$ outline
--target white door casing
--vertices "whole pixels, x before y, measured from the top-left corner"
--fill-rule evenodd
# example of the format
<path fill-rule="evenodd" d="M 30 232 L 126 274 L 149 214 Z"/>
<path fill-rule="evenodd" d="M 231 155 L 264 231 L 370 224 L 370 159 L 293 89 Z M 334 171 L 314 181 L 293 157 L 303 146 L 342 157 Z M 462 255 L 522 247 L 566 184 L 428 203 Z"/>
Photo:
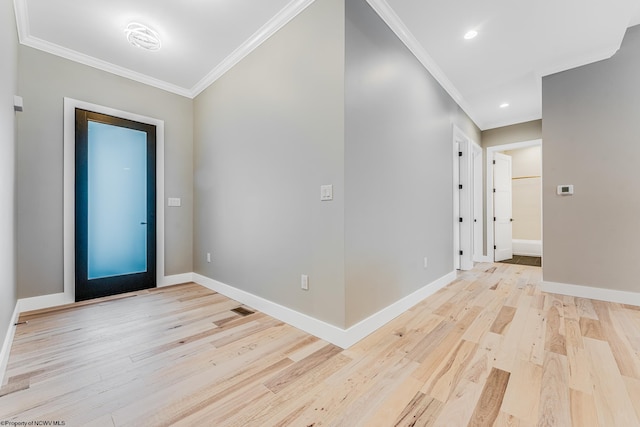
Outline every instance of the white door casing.
<path fill-rule="evenodd" d="M 454 125 L 453 136 L 453 169 L 454 215 L 453 220 L 454 254 L 454 269 L 469 270 L 473 268 L 473 214 L 472 167 L 472 157 L 470 148 L 473 143 L 459 128 Z"/>
<path fill-rule="evenodd" d="M 473 152 L 472 168 L 473 200 L 473 221 L 472 225 L 473 231 L 473 262 L 482 262 L 485 260 L 483 254 L 484 250 L 483 227 L 484 222 L 483 207 L 483 161 L 482 148 L 476 144 L 472 144 Z"/>
<path fill-rule="evenodd" d="M 486 228 L 486 242 L 487 254 L 485 257 L 485 262 L 494 262 L 494 253 L 493 248 L 495 244 L 494 239 L 494 223 L 493 219 L 494 215 L 493 188 L 494 188 L 493 179 L 493 165 L 494 153 L 520 149 L 536 146 L 542 146 L 542 139 L 537 139 L 486 147 L 485 152 L 486 187 L 484 192 L 486 199 L 486 215 L 484 221 L 484 225 Z"/>
<path fill-rule="evenodd" d="M 512 172 L 511 157 L 501 153 L 494 153 L 493 177 L 494 227 L 494 258 L 496 262 L 513 258 L 512 230 Z"/>

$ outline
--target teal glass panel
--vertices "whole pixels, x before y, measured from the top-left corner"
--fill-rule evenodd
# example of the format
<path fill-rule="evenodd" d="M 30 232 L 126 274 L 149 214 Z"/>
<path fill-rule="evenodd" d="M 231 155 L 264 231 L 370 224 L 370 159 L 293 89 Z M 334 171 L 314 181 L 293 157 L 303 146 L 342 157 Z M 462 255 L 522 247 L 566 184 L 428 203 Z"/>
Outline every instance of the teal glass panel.
<path fill-rule="evenodd" d="M 147 183 L 146 160 L 147 156 L 146 133 L 141 131 L 90 121 L 88 125 L 88 279 L 94 279 L 143 272 L 147 271 Z"/>

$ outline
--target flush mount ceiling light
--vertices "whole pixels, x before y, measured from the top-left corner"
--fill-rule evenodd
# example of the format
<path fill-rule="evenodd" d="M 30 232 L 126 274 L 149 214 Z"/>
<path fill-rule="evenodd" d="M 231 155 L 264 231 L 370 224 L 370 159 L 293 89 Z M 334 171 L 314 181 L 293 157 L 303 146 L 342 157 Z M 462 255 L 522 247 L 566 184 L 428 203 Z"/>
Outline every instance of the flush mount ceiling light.
<path fill-rule="evenodd" d="M 504 109 L 505 108 L 509 107 L 510 104 L 506 102 L 501 104 L 500 105 L 499 107 Z"/>
<path fill-rule="evenodd" d="M 157 32 L 145 25 L 135 22 L 128 24 L 125 30 L 125 34 L 129 42 L 134 46 L 151 51 L 157 51 L 161 48 L 161 44 L 159 36 Z"/>
<path fill-rule="evenodd" d="M 474 38 L 478 35 L 478 32 L 474 30 L 469 30 L 469 31 L 465 33 L 464 38 L 466 40 L 470 40 Z"/>

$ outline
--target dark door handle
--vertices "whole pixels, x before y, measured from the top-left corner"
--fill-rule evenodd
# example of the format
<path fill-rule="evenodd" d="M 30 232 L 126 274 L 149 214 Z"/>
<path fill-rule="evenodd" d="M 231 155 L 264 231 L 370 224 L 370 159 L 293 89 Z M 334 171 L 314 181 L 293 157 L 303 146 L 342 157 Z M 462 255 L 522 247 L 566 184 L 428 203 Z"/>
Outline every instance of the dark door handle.
<path fill-rule="evenodd" d="M 146 222 L 140 222 L 141 225 L 145 225 L 148 223 Z"/>

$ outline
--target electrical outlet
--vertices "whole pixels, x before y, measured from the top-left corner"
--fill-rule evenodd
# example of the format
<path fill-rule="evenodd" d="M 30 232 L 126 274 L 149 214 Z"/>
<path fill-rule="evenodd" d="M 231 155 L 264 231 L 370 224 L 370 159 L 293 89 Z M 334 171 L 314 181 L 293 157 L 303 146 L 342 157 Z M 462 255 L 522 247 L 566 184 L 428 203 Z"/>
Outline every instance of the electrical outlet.
<path fill-rule="evenodd" d="M 427 268 L 428 266 L 428 258 L 426 257 L 424 257 L 423 264 L 424 268 Z"/>
<path fill-rule="evenodd" d="M 212 262 L 211 261 L 211 253 L 207 253 L 206 258 L 208 263 Z"/>
<path fill-rule="evenodd" d="M 308 275 L 303 275 L 305 274 L 301 275 L 301 289 L 306 290 L 310 289 L 309 288 L 309 280 Z"/>

